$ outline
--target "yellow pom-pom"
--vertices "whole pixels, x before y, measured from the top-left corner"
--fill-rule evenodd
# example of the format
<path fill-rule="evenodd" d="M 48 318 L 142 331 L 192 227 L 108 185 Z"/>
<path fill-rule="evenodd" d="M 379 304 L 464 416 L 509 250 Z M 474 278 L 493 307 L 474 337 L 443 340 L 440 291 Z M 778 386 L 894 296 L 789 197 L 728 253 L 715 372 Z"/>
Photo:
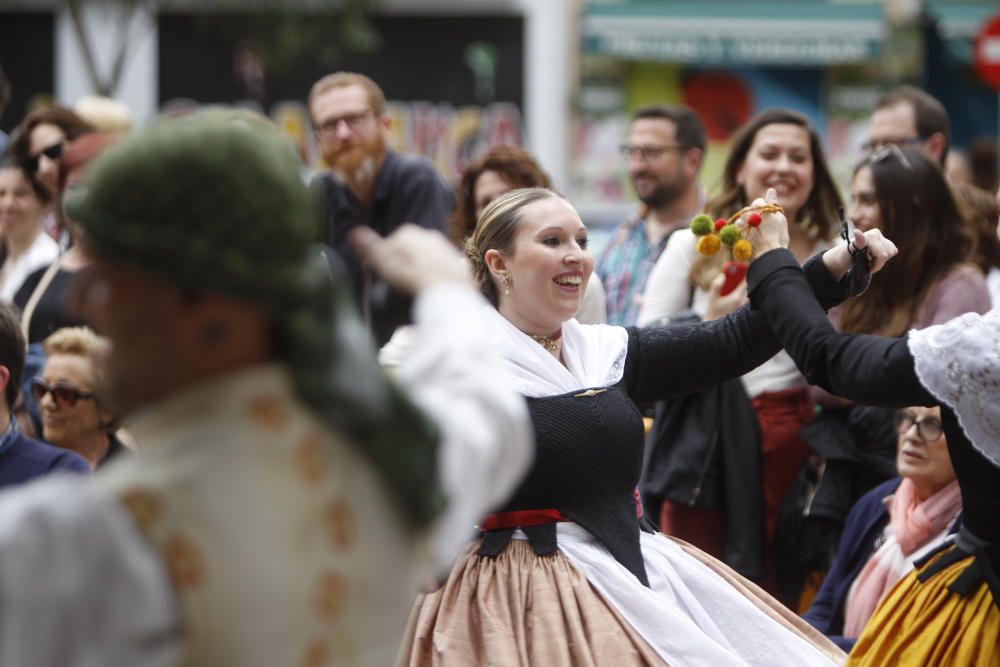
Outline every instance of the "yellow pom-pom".
<path fill-rule="evenodd" d="M 700 238 L 697 244 L 697 251 L 702 255 L 708 256 L 715 255 L 719 250 L 721 246 L 721 242 L 718 236 L 714 234 L 710 234 Z"/>
<path fill-rule="evenodd" d="M 751 243 L 743 238 L 734 243 L 732 250 L 734 260 L 739 261 L 747 261 L 752 257 L 753 251 Z"/>

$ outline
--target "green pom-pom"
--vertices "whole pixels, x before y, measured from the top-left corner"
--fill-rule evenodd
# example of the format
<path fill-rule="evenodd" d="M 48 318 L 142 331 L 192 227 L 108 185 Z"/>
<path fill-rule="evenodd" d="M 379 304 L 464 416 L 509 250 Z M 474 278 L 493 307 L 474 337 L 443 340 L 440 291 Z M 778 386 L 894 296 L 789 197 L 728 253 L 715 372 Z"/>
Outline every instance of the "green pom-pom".
<path fill-rule="evenodd" d="M 733 246 L 733 244 L 740 240 L 740 235 L 739 231 L 734 224 L 728 224 L 722 228 L 719 232 L 720 239 L 722 243 L 728 246 Z"/>
<path fill-rule="evenodd" d="M 699 214 L 693 218 L 690 224 L 691 231 L 697 236 L 705 236 L 713 231 L 713 221 L 707 214 Z"/>

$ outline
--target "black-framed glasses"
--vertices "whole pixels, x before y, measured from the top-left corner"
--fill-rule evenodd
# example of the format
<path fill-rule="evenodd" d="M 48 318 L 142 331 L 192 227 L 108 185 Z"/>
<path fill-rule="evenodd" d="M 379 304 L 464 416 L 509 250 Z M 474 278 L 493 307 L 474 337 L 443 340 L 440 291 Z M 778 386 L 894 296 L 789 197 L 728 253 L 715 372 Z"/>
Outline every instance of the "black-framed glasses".
<path fill-rule="evenodd" d="M 927 139 L 919 136 L 896 140 L 887 140 L 874 142 L 869 140 L 862 144 L 862 149 L 865 153 L 870 154 L 876 151 L 884 148 L 888 146 L 896 146 L 896 147 L 920 144 Z"/>
<path fill-rule="evenodd" d="M 622 144 L 619 149 L 621 154 L 627 161 L 635 157 L 640 157 L 645 161 L 653 161 L 658 159 L 667 152 L 672 151 L 682 152 L 689 147 L 680 144 L 664 145 L 654 145 L 638 146 L 627 144 Z"/>
<path fill-rule="evenodd" d="M 22 164 L 23 167 L 29 174 L 34 175 L 38 170 L 41 156 L 43 155 L 52 160 L 58 160 L 62 155 L 65 144 L 64 140 L 43 149 L 38 153 L 27 158 Z"/>
<path fill-rule="evenodd" d="M 37 377 L 32 379 L 30 389 L 32 396 L 37 403 L 41 403 L 45 395 L 51 393 L 53 400 L 59 408 L 74 407 L 79 400 L 96 398 L 94 393 L 84 392 L 72 384 L 64 382 L 57 382 L 51 385 L 41 378 Z"/>
<path fill-rule="evenodd" d="M 910 430 L 915 424 L 917 428 L 917 434 L 920 439 L 926 441 L 934 441 L 941 437 L 943 433 L 943 429 L 941 420 L 933 415 L 929 415 L 919 419 L 914 413 L 908 410 L 899 410 L 895 416 L 895 423 L 896 429 L 899 434 L 904 434 Z"/>
<path fill-rule="evenodd" d="M 328 119 L 318 126 L 317 130 L 320 134 L 331 135 L 335 134 L 341 122 L 345 122 L 351 131 L 357 131 L 367 119 L 375 113 L 372 109 L 366 109 L 362 111 L 348 114 L 346 114 Z"/>

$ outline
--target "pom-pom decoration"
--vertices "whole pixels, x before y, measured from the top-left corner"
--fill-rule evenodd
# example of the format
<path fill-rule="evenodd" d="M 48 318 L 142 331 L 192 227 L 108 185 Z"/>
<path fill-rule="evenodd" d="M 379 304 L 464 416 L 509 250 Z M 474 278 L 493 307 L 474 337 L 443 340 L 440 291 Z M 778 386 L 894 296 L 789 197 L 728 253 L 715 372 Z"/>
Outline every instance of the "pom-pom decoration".
<path fill-rule="evenodd" d="M 731 247 L 741 238 L 740 233 L 735 224 L 726 224 L 719 232 L 719 236 L 722 243 Z"/>
<path fill-rule="evenodd" d="M 690 224 L 691 231 L 697 236 L 704 236 L 711 233 L 713 229 L 713 221 L 708 215 L 700 214 L 693 218 Z"/>
<path fill-rule="evenodd" d="M 718 235 L 712 234 L 702 236 L 698 241 L 697 248 L 699 254 L 707 256 L 714 255 L 721 249 L 721 242 Z"/>
<path fill-rule="evenodd" d="M 721 218 L 714 221 L 706 214 L 699 214 L 691 220 L 690 229 L 699 239 L 696 247 L 699 254 L 707 256 L 716 255 L 724 244 L 728 247 L 735 261 L 747 261 L 753 256 L 753 248 L 750 242 L 742 236 L 748 229 L 757 227 L 762 223 L 762 214 L 779 212 L 784 213 L 780 204 L 775 203 L 757 207 L 745 207 L 726 219 Z"/>

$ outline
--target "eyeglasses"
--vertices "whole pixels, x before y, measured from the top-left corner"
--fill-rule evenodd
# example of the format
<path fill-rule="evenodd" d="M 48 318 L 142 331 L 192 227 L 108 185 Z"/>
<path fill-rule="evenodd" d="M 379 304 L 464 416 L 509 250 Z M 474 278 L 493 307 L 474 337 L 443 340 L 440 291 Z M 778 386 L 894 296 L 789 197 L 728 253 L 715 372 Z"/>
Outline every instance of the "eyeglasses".
<path fill-rule="evenodd" d="M 659 145 L 635 146 L 627 144 L 622 144 L 619 149 L 621 154 L 625 159 L 630 160 L 634 157 L 640 157 L 645 161 L 653 161 L 658 159 L 666 152 L 675 150 L 681 152 L 689 148 L 680 144 L 668 145 Z"/>
<path fill-rule="evenodd" d="M 906 410 L 902 410 L 896 413 L 895 420 L 896 429 L 899 434 L 905 434 L 912 426 L 917 425 L 917 434 L 920 439 L 926 441 L 934 441 L 941 437 L 943 432 L 942 423 L 937 417 L 929 416 L 919 419 L 911 412 Z"/>
<path fill-rule="evenodd" d="M 331 135 L 335 134 L 341 122 L 346 123 L 349 129 L 353 131 L 358 130 L 368 117 L 374 115 L 374 111 L 370 109 L 366 109 L 363 111 L 344 115 L 328 119 L 317 127 L 317 132 L 326 135 Z"/>
<path fill-rule="evenodd" d="M 913 171 L 913 167 L 909 160 L 898 145 L 894 143 L 886 143 L 871 153 L 867 158 L 868 162 L 872 164 L 884 161 L 894 156 L 907 171 Z"/>
<path fill-rule="evenodd" d="M 79 400 L 95 398 L 95 394 L 83 392 L 71 384 L 60 381 L 50 386 L 43 378 L 36 377 L 32 379 L 30 387 L 31 395 L 37 403 L 41 403 L 46 394 L 51 394 L 56 405 L 61 408 L 74 407 Z"/>
<path fill-rule="evenodd" d="M 38 153 L 27 158 L 21 165 L 29 174 L 34 175 L 38 170 L 41 156 L 43 155 L 52 160 L 58 160 L 62 155 L 65 144 L 66 143 L 62 141 L 43 149 Z"/>

